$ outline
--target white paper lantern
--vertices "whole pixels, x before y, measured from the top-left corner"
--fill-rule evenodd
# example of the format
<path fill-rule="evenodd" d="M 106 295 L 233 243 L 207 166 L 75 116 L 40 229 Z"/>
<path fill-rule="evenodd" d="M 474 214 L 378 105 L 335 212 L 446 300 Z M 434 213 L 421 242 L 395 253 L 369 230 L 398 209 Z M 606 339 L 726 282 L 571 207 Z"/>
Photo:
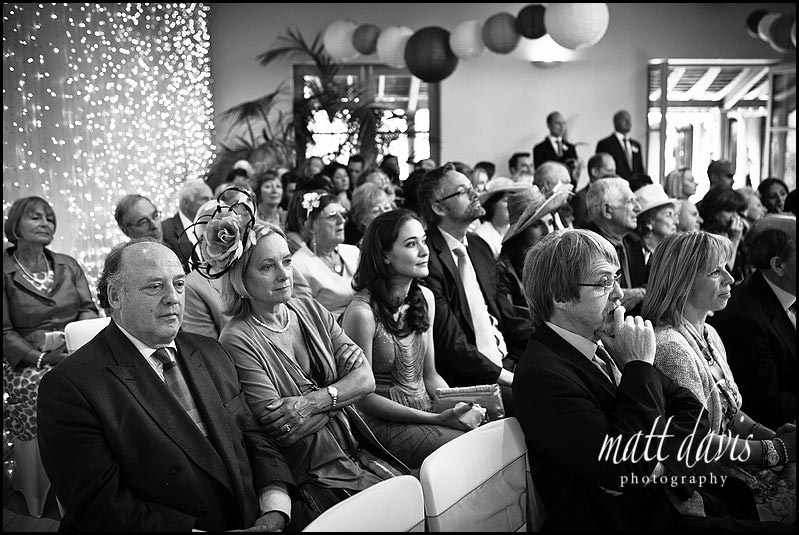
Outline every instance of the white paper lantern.
<path fill-rule="evenodd" d="M 353 36 L 357 26 L 356 22 L 345 20 L 338 20 L 329 25 L 323 34 L 323 43 L 326 50 L 331 57 L 336 60 L 347 60 L 352 59 L 359 54 L 353 43 Z"/>
<path fill-rule="evenodd" d="M 758 34 L 759 38 L 767 43 L 770 43 L 770 36 L 769 31 L 773 23 L 780 17 L 781 13 L 775 13 L 771 12 L 763 16 L 758 25 Z"/>
<path fill-rule="evenodd" d="M 469 60 L 480 56 L 485 49 L 485 45 L 482 38 L 482 23 L 476 20 L 468 20 L 459 24 L 451 33 L 449 42 L 450 47 L 457 57 L 463 60 Z"/>
<path fill-rule="evenodd" d="M 400 69 L 405 67 L 405 47 L 408 41 L 414 32 L 410 28 L 403 26 L 391 26 L 383 30 L 378 37 L 376 48 L 377 55 L 380 61 L 391 67 Z"/>
<path fill-rule="evenodd" d="M 794 47 L 796 47 L 796 23 L 795 20 L 791 28 L 790 34 L 791 38 L 791 42 L 793 43 Z"/>
<path fill-rule="evenodd" d="M 592 46 L 602 38 L 607 30 L 609 23 L 609 11 L 606 3 L 549 3 L 544 14 L 544 26 L 554 41 L 565 48 L 575 50 Z"/>

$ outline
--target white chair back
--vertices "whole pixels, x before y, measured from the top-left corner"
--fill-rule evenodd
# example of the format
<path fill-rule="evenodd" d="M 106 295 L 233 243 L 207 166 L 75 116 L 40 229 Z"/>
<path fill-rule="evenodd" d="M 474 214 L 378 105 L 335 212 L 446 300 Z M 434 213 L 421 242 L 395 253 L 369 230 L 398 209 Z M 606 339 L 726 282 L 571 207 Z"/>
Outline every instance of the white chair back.
<path fill-rule="evenodd" d="M 71 353 L 77 350 L 97 335 L 103 329 L 107 326 L 110 321 L 110 317 L 97 318 L 75 321 L 67 324 L 64 329 L 67 351 Z"/>
<path fill-rule="evenodd" d="M 378 483 L 333 506 L 310 523 L 303 531 L 308 532 L 425 532 L 425 521 L 422 488 L 418 480 L 411 475 L 402 475 Z"/>
<path fill-rule="evenodd" d="M 445 444 L 428 456 L 421 466 L 420 477 L 423 490 L 427 523 L 429 532 L 469 531 L 474 532 L 513 532 L 526 531 L 528 519 L 528 484 L 527 451 L 522 431 L 517 419 L 512 417 L 489 423 L 468 432 Z"/>

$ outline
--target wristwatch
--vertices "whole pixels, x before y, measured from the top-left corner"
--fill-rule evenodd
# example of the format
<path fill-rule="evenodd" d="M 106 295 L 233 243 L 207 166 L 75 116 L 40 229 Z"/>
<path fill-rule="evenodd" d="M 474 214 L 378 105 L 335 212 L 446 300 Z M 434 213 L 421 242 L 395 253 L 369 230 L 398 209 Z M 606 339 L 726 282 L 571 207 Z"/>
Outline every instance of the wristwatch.
<path fill-rule="evenodd" d="M 779 456 L 774 445 L 773 441 L 769 440 L 763 440 L 762 443 L 765 451 L 764 456 L 765 465 L 769 468 L 776 466 L 779 462 Z"/>
<path fill-rule="evenodd" d="M 337 407 L 338 397 L 338 389 L 331 385 L 327 387 L 327 391 L 330 396 L 332 401 L 331 408 L 331 409 L 335 409 Z M 774 449 L 772 444 L 772 450 Z"/>

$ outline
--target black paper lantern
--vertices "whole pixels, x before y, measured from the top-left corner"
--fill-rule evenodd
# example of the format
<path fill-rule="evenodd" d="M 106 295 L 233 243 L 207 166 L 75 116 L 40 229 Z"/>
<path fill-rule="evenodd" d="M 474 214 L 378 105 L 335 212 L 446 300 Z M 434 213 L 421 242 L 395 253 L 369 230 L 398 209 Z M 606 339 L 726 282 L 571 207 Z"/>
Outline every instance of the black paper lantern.
<path fill-rule="evenodd" d="M 759 9 L 754 11 L 747 17 L 746 22 L 747 32 L 750 36 L 754 38 L 758 38 L 758 25 L 760 21 L 768 12 L 767 10 L 763 9 Z"/>
<path fill-rule="evenodd" d="M 405 59 L 408 70 L 415 76 L 428 83 L 436 83 L 448 77 L 457 68 L 458 58 L 450 48 L 449 41 L 450 32 L 442 28 L 432 26 L 420 29 L 411 36 L 405 47 Z"/>
<path fill-rule="evenodd" d="M 784 13 L 772 24 L 769 30 L 769 43 L 773 50 L 781 53 L 785 53 L 789 51 L 793 45 L 790 32 L 795 20 L 795 15 L 788 13 Z"/>
<path fill-rule="evenodd" d="M 377 40 L 381 30 L 378 26 L 371 24 L 363 24 L 358 26 L 353 35 L 353 46 L 362 54 L 369 55 L 375 52 Z"/>
<path fill-rule="evenodd" d="M 532 4 L 523 8 L 518 14 L 516 20 L 516 29 L 518 33 L 524 37 L 532 39 L 537 39 L 546 34 L 546 29 L 544 25 L 544 19 L 545 7 L 539 4 Z"/>
<path fill-rule="evenodd" d="M 489 17 L 483 26 L 482 33 L 483 40 L 487 48 L 495 53 L 506 54 L 514 50 L 518 44 L 521 38 L 520 34 L 516 31 L 516 18 L 511 13 L 502 12 Z"/>

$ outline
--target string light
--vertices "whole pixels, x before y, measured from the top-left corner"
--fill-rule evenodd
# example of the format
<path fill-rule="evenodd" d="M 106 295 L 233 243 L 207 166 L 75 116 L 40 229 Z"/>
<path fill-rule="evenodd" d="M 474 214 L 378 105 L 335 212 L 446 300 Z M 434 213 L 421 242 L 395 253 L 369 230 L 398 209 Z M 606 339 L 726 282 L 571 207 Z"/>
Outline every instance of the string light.
<path fill-rule="evenodd" d="M 84 269 L 94 294 L 104 259 L 112 246 L 126 239 L 114 219 L 115 204 L 125 194 L 138 193 L 149 197 L 164 214 L 177 210 L 177 190 L 186 179 L 203 178 L 213 158 L 213 108 L 210 89 L 209 36 L 207 29 L 208 6 L 203 4 L 3 4 L 3 126 L 3 214 L 15 199 L 36 194 L 48 200 L 56 212 L 58 227 L 51 249 L 75 257 Z"/>

